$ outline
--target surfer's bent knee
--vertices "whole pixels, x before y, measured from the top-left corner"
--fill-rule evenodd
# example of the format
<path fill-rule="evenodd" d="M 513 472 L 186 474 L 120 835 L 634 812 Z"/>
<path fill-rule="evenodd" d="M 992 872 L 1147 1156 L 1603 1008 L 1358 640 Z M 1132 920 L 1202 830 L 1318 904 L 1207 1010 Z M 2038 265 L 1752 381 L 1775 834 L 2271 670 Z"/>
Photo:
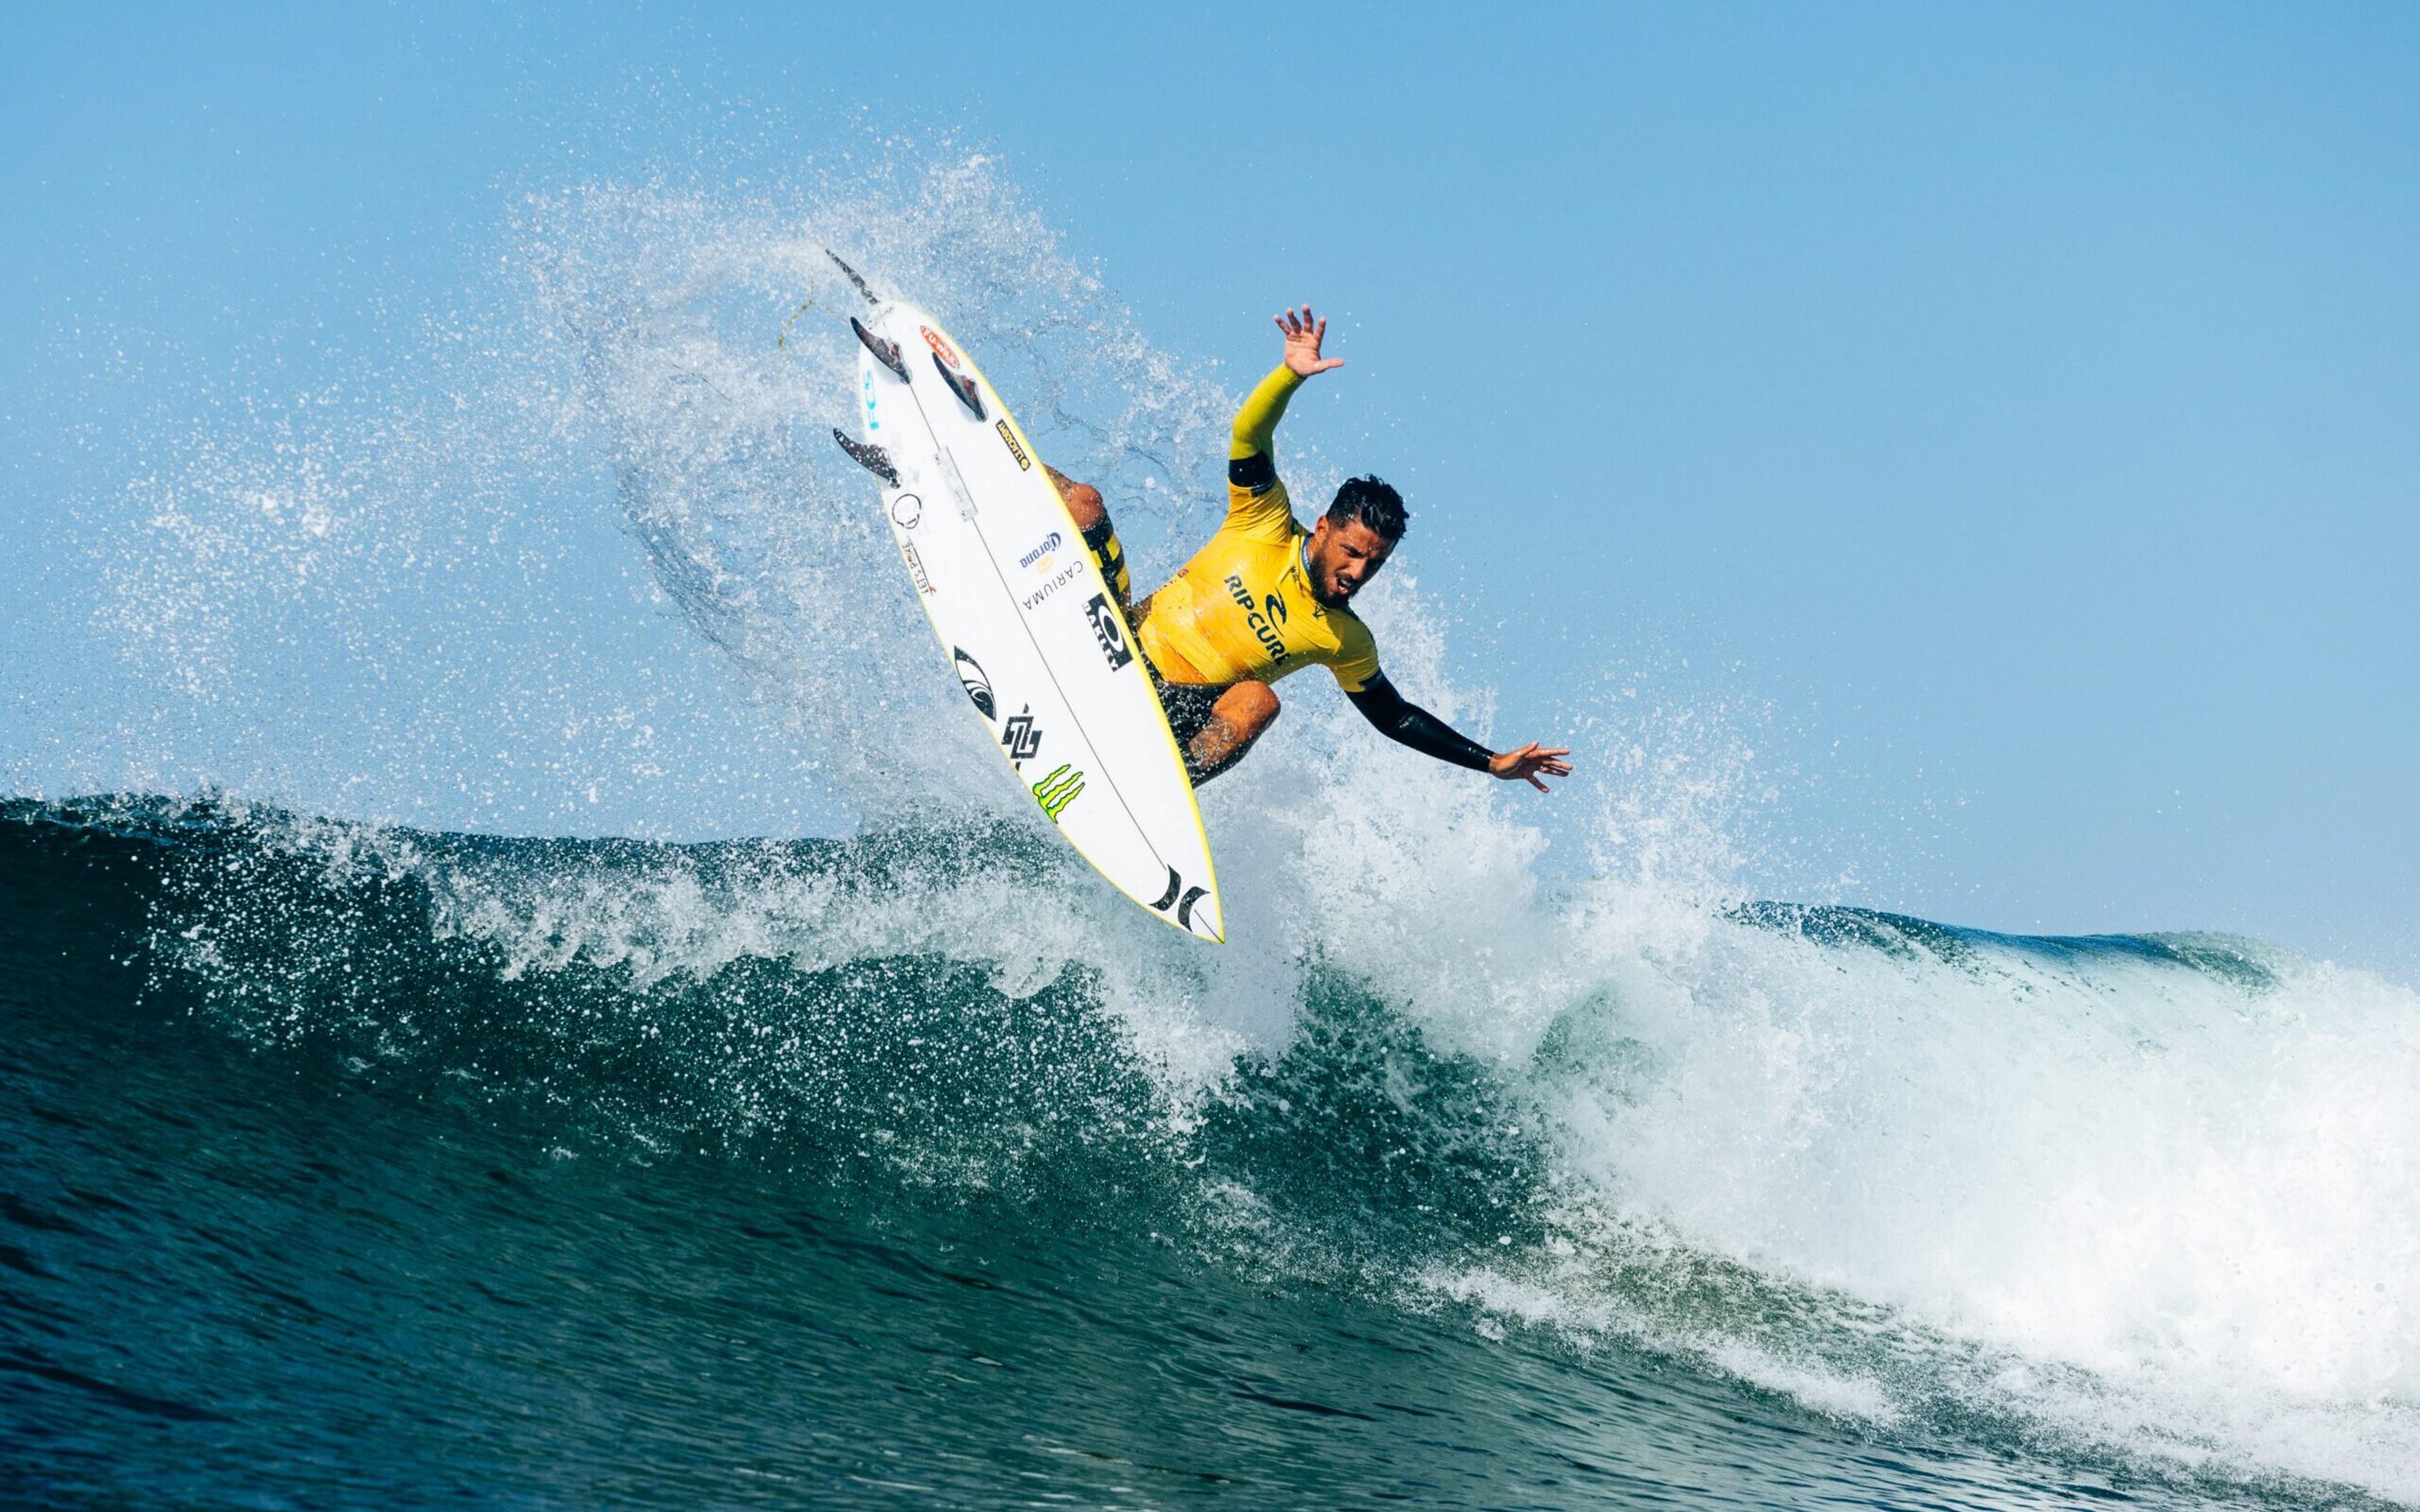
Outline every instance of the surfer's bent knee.
<path fill-rule="evenodd" d="M 1231 685 L 1206 702 L 1201 702 L 1210 689 L 1192 689 L 1193 700 L 1171 702 L 1172 714 L 1200 718 L 1200 725 L 1187 735 L 1180 732 L 1187 773 L 1197 787 L 1233 767 L 1275 720 L 1280 710 L 1280 701 L 1268 685 L 1255 679 Z"/>
<path fill-rule="evenodd" d="M 1231 720 L 1249 736 L 1257 734 L 1275 722 L 1282 708 L 1281 702 L 1269 684 L 1254 679 L 1248 679 L 1231 686 L 1215 705 L 1217 712 Z"/>

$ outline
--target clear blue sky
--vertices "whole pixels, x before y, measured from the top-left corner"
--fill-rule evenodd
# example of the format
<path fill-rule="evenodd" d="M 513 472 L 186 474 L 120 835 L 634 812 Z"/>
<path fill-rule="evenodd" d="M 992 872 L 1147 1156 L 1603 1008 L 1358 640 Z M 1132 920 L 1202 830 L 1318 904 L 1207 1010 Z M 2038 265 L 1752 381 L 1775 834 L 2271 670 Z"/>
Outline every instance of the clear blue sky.
<path fill-rule="evenodd" d="M 381 347 L 407 315 L 475 280 L 519 193 L 653 170 L 712 184 L 865 151 L 884 131 L 985 147 L 1166 350 L 1254 367 L 1280 301 L 1324 301 L 1351 364 L 1321 397 L 1321 440 L 1406 485 L 1421 582 L 1455 609 L 1453 669 L 1498 690 L 1506 732 L 1571 720 L 1625 661 L 1713 702 L 1770 705 L 1787 825 L 1858 836 L 1856 902 L 2021 931 L 2238 928 L 2411 976 L 2420 962 L 2420 611 L 2409 582 L 2420 561 L 2420 9 L 2198 5 L 1807 7 L 1218 8 L 1171 21 L 1156 7 L 848 9 L 399 6 L 47 10 L 16 18 L 0 62 L 0 402 L 4 756 L 39 780 L 37 724 L 79 678 L 81 545 L 117 495 L 108 436 L 173 423 L 191 374 Z"/>

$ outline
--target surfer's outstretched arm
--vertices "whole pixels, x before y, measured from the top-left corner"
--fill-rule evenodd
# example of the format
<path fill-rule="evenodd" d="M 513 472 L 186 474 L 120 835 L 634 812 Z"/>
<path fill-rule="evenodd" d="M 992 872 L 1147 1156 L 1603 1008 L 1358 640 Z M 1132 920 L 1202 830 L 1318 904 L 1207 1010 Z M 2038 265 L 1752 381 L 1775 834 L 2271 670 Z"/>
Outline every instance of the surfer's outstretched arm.
<path fill-rule="evenodd" d="M 1389 738 L 1434 758 L 1472 770 L 1482 770 L 1507 780 L 1527 780 L 1543 792 L 1548 790 L 1538 775 L 1563 776 L 1571 773 L 1567 749 L 1541 748 L 1536 742 L 1497 754 L 1459 733 L 1428 711 L 1404 699 L 1383 673 L 1377 673 L 1358 691 L 1347 691 L 1347 697 L 1372 725 Z"/>
<path fill-rule="evenodd" d="M 1321 356 L 1326 324 L 1305 304 L 1298 313 L 1288 309 L 1274 318 L 1285 339 L 1281 361 L 1255 388 L 1239 409 L 1231 431 L 1230 462 L 1269 457 L 1275 430 L 1294 393 L 1309 378 L 1342 365 L 1342 360 Z M 1231 476 L 1239 471 L 1231 466 Z"/>

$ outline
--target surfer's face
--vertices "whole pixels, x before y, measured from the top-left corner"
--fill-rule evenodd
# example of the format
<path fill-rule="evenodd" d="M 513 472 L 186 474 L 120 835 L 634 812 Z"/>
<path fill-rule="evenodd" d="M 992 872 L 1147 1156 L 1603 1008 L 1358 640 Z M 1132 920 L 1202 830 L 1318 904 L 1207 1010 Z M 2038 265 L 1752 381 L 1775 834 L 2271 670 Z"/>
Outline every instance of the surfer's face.
<path fill-rule="evenodd" d="M 1366 523 L 1356 518 L 1341 525 L 1324 516 L 1312 531 L 1306 552 L 1312 595 L 1326 605 L 1342 605 L 1383 566 L 1394 546 Z"/>

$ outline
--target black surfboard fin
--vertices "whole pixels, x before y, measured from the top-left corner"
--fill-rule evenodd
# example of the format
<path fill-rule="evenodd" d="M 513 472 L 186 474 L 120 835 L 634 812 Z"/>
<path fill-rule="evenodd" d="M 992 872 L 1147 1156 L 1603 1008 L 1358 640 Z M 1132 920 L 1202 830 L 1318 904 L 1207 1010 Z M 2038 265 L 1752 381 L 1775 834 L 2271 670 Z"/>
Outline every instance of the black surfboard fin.
<path fill-rule="evenodd" d="M 901 486 L 900 474 L 883 448 L 878 445 L 855 441 L 835 427 L 831 434 L 843 451 L 853 460 L 894 488 Z"/>
<path fill-rule="evenodd" d="M 836 254 L 826 248 L 827 255 L 842 271 L 852 285 L 870 304 L 878 306 L 881 301 L 860 274 Z"/>
<path fill-rule="evenodd" d="M 932 355 L 934 363 L 945 383 L 970 411 L 976 421 L 981 422 L 986 418 L 976 386 L 970 377 L 953 373 L 938 353 Z"/>
<path fill-rule="evenodd" d="M 849 322 L 857 337 L 869 352 L 904 381 L 909 381 L 909 375 L 896 343 L 875 334 L 853 316 Z"/>

